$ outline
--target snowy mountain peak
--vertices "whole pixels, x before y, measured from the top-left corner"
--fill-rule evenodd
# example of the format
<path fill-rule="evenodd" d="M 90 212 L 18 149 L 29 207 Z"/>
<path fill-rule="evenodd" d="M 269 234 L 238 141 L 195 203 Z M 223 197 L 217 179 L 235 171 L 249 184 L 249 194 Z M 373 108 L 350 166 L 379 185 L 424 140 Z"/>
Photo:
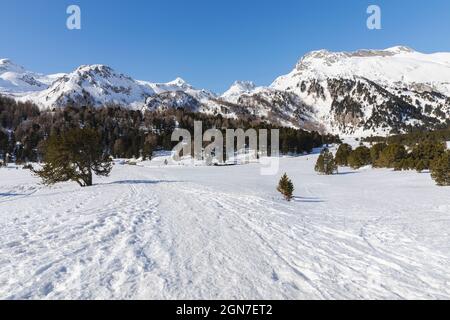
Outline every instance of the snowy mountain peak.
<path fill-rule="evenodd" d="M 382 50 L 360 50 L 352 52 L 331 52 L 327 50 L 314 51 L 304 56 L 290 73 L 276 79 L 270 88 L 296 94 L 304 104 L 313 108 L 318 123 L 323 124 L 328 132 L 334 132 L 344 135 L 363 135 L 367 133 L 386 134 L 392 131 L 397 132 L 405 131 L 409 126 L 414 127 L 432 123 L 444 125 L 450 118 L 450 53 L 423 54 L 405 46 L 398 46 Z"/>
<path fill-rule="evenodd" d="M 6 72 L 11 72 L 22 73 L 26 72 L 25 68 L 14 63 L 12 60 L 8 59 L 0 59 L 0 74 Z"/>
<path fill-rule="evenodd" d="M 113 104 L 125 106 L 143 106 L 146 98 L 155 93 L 152 89 L 135 81 L 130 77 L 115 71 L 109 66 L 98 64 L 92 65 L 83 65 L 79 67 L 74 71 L 59 78 L 50 85 L 47 89 L 25 98 L 35 101 L 39 105 L 46 107 L 53 107 L 69 105 L 104 105 Z"/>
<path fill-rule="evenodd" d="M 193 87 L 189 84 L 183 79 L 179 77 L 176 78 L 176 79 L 172 81 L 167 83 L 167 85 L 171 86 L 169 85 L 180 87 L 187 87 L 191 88 Z"/>
<path fill-rule="evenodd" d="M 224 93 L 223 92 L 222 98 L 228 101 L 235 102 L 236 102 L 240 95 L 253 93 L 252 92 L 257 88 L 256 85 L 251 81 L 235 81 L 229 89 Z"/>
<path fill-rule="evenodd" d="M 329 66 L 338 63 L 342 62 L 349 59 L 356 58 L 362 59 L 363 58 L 384 57 L 388 57 L 397 55 L 402 54 L 409 54 L 416 53 L 416 51 L 406 46 L 397 46 L 389 48 L 383 50 L 379 50 L 363 49 L 351 52 L 332 52 L 324 49 L 310 52 L 300 59 L 296 67 L 297 70 L 303 70 L 308 67 L 315 62 L 323 63 Z"/>
<path fill-rule="evenodd" d="M 249 93 L 256 89 L 256 85 L 251 81 L 235 81 L 228 90 L 224 92 L 223 97 L 228 97 L 233 95 L 240 94 Z"/>
<path fill-rule="evenodd" d="M 235 81 L 232 86 L 232 88 L 236 88 L 243 91 L 251 91 L 255 89 L 256 87 L 256 85 L 251 81 Z"/>
<path fill-rule="evenodd" d="M 47 83 L 51 82 L 50 75 L 49 77 L 28 71 L 23 67 L 14 63 L 11 59 L 0 59 L 0 93 L 4 93 L 18 95 L 29 92 L 39 91 L 44 89 L 47 87 Z"/>
<path fill-rule="evenodd" d="M 333 52 L 326 50 L 313 51 L 301 58 L 292 72 L 287 75 L 278 78 L 271 86 L 282 91 L 297 85 L 300 79 L 315 79 L 344 78 L 348 79 L 361 78 L 366 78 L 381 84 L 402 82 L 411 84 L 415 83 L 428 84 L 432 83 L 439 85 L 436 89 L 444 93 L 450 93 L 450 53 L 423 54 L 405 46 L 398 46 L 382 50 L 359 50 L 352 52 Z"/>
<path fill-rule="evenodd" d="M 407 46 L 393 46 L 395 47 L 388 48 L 383 51 L 386 51 L 396 53 L 412 53 L 416 52 L 415 50 Z"/>
<path fill-rule="evenodd" d="M 99 64 L 96 64 L 92 65 L 83 65 L 79 67 L 74 71 L 72 75 L 85 76 L 96 76 L 104 78 L 112 78 L 116 77 L 121 78 L 126 78 L 130 80 L 132 80 L 131 78 L 122 74 L 116 72 L 110 67 L 105 65 Z"/>

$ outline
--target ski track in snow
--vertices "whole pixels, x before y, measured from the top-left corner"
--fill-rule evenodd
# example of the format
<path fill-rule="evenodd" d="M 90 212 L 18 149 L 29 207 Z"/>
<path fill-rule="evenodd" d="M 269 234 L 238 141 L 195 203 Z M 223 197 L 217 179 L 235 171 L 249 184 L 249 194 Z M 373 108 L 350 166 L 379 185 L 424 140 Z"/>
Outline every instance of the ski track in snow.
<path fill-rule="evenodd" d="M 389 177 L 400 187 L 407 185 L 406 179 L 417 179 L 434 196 L 420 200 L 421 190 L 415 191 L 414 186 L 387 199 L 372 199 L 377 196 L 393 193 L 395 189 L 383 191 L 383 184 L 362 188 L 356 182 L 364 180 L 370 181 L 374 170 L 332 177 L 317 176 L 310 171 L 315 157 L 282 160 L 284 168 L 300 167 L 293 174 L 298 196 L 290 203 L 285 202 L 271 189 L 264 188 L 278 178 L 262 178 L 260 186 L 254 185 L 253 166 L 241 166 L 226 168 L 197 168 L 193 169 L 115 166 L 111 177 L 99 179 L 94 187 L 81 189 L 70 183 L 49 187 L 42 186 L 25 171 L 0 169 L 0 299 L 317 299 L 413 299 L 450 299 L 450 231 L 448 188 L 437 188 L 423 176 L 413 173 L 401 174 L 379 170 L 374 177 L 381 179 Z M 233 185 L 230 169 L 237 176 L 242 175 L 242 185 Z"/>

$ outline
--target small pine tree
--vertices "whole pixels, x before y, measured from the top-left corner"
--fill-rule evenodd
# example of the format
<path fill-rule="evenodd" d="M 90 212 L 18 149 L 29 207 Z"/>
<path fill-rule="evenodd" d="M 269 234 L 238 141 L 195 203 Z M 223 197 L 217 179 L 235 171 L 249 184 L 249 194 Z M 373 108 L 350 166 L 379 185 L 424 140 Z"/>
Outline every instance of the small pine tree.
<path fill-rule="evenodd" d="M 346 143 L 340 145 L 336 153 L 335 160 L 336 164 L 340 166 L 348 166 L 348 158 L 349 156 L 352 151 L 352 147 L 348 144 L 344 144 Z"/>
<path fill-rule="evenodd" d="M 387 146 L 387 144 L 383 143 L 379 143 L 372 145 L 370 149 L 371 161 L 374 167 L 376 167 L 378 159 L 379 159 L 381 153 Z"/>
<path fill-rule="evenodd" d="M 325 148 L 321 153 L 316 163 L 315 170 L 316 172 L 327 175 L 331 175 L 337 172 L 337 166 L 333 155 L 331 151 L 330 152 L 328 148 Z"/>
<path fill-rule="evenodd" d="M 370 149 L 364 146 L 360 146 L 353 151 L 352 151 L 348 159 L 348 163 L 351 168 L 354 169 L 358 169 L 364 166 L 371 164 L 371 158 Z"/>
<path fill-rule="evenodd" d="M 317 160 L 315 167 L 315 171 L 319 173 L 324 173 L 325 171 L 324 157 L 323 154 L 320 154 Z"/>
<path fill-rule="evenodd" d="M 405 148 L 403 145 L 397 144 L 394 143 L 389 145 L 385 148 L 383 150 L 380 154 L 376 164 L 377 167 L 388 168 L 395 168 L 399 166 L 398 163 L 407 158 L 407 153 Z"/>
<path fill-rule="evenodd" d="M 432 161 L 431 168 L 431 176 L 438 186 L 450 186 L 450 151 L 446 151 L 444 154 L 437 158 Z"/>
<path fill-rule="evenodd" d="M 294 187 L 292 182 L 288 177 L 286 173 L 281 177 L 277 189 L 277 191 L 281 193 L 287 201 L 291 201 L 293 197 L 293 195 Z"/>

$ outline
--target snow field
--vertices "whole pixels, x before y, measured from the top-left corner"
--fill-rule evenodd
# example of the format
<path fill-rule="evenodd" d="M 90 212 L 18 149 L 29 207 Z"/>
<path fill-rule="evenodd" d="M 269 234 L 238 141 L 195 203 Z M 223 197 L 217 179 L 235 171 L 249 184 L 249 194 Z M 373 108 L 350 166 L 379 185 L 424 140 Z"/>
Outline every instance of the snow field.
<path fill-rule="evenodd" d="M 450 299 L 450 189 L 436 187 L 427 173 L 422 174 L 365 168 L 355 172 L 345 168 L 336 176 L 319 176 L 313 170 L 317 155 L 310 156 L 281 158 L 280 176 L 260 176 L 258 164 L 218 167 L 164 166 L 160 158 L 134 166 L 116 164 L 109 178 L 96 179 L 94 187 L 81 189 L 72 182 L 45 188 L 26 170 L 0 169 L 0 299 L 332 299 Z M 275 190 L 279 177 L 286 171 L 296 187 L 294 202 L 285 202 Z"/>

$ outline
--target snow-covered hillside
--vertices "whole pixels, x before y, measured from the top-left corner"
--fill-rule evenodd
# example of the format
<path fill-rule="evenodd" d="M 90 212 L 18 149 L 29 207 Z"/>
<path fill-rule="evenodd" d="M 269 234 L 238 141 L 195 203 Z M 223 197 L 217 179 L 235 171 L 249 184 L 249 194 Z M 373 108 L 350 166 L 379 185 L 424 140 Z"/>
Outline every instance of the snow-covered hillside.
<path fill-rule="evenodd" d="M 73 72 L 58 79 L 48 88 L 38 93 L 23 97 L 22 100 L 29 99 L 44 107 L 52 107 L 70 105 L 99 105 L 116 104 L 134 107 L 135 105 L 142 106 L 146 98 L 154 93 L 151 88 L 144 86 L 127 76 L 116 72 L 108 66 L 100 65 L 91 65 L 80 67 Z"/>
<path fill-rule="evenodd" d="M 151 87 L 157 94 L 169 92 L 183 92 L 190 95 L 194 98 L 199 101 L 206 101 L 214 98 L 217 96 L 213 92 L 203 89 L 196 89 L 191 85 L 181 78 L 178 78 L 173 81 L 166 83 L 155 83 L 140 81 L 142 83 Z"/>
<path fill-rule="evenodd" d="M 245 94 L 251 94 L 255 92 L 256 92 L 257 87 L 256 86 L 253 82 L 249 81 L 237 81 L 232 84 L 232 85 L 226 92 L 222 94 L 221 98 L 227 101 L 237 103 L 240 96 L 244 95 Z"/>
<path fill-rule="evenodd" d="M 47 88 L 54 81 L 60 77 L 64 76 L 64 74 L 46 75 L 39 74 L 25 70 L 23 67 L 16 64 L 8 59 L 0 59 L 0 94 L 11 94 L 24 95 L 30 92 L 41 91 Z"/>
<path fill-rule="evenodd" d="M 304 56 L 298 63 L 295 68 L 290 74 L 279 78 L 271 85 L 277 89 L 294 90 L 299 82 L 309 79 L 322 80 L 332 78 L 354 79 L 356 77 L 369 79 L 380 84 L 388 84 L 392 85 L 396 83 L 429 85 L 429 87 L 446 94 L 450 93 L 450 53 L 423 54 L 406 47 L 395 47 L 382 50 L 361 50 L 353 52 L 331 52 L 326 50 L 314 51 Z"/>
<path fill-rule="evenodd" d="M 0 298 L 5 299 L 75 299 L 301 299 L 450 299 L 450 216 L 449 189 L 435 186 L 428 174 L 367 169 L 353 171 L 346 169 L 336 176 L 319 176 L 313 170 L 317 154 L 294 158 L 282 158 L 280 173 L 287 172 L 295 184 L 295 200 L 286 203 L 274 189 L 280 176 L 260 176 L 258 164 L 224 167 L 191 167 L 165 166 L 159 159 L 136 166 L 116 165 L 110 178 L 96 179 L 94 187 L 82 189 L 72 182 L 45 188 L 26 170 L 0 168 Z"/>
<path fill-rule="evenodd" d="M 279 77 L 268 87 L 256 86 L 252 81 L 236 81 L 221 97 L 205 89 L 197 89 L 180 78 L 168 83 L 157 83 L 135 80 L 114 70 L 107 66 L 99 65 L 83 66 L 68 74 L 45 76 L 30 72 L 8 60 L 0 60 L 0 94 L 11 95 L 23 101 L 30 100 L 45 108 L 51 108 L 69 105 L 92 105 L 96 106 L 116 104 L 137 109 L 153 109 L 184 108 L 194 111 L 231 117 L 256 116 L 277 124 L 327 132 L 347 136 L 383 135 L 408 131 L 414 128 L 433 129 L 450 125 L 450 53 L 423 54 L 403 46 L 380 50 L 360 50 L 353 52 L 332 52 L 325 50 L 311 52 L 303 57 L 289 74 Z"/>
<path fill-rule="evenodd" d="M 388 134 L 392 131 L 397 132 L 407 130 L 409 126 L 423 126 L 427 127 L 450 123 L 450 53 L 423 54 L 406 47 L 394 47 L 383 50 L 361 50 L 354 52 L 330 52 L 326 50 L 314 51 L 304 56 L 298 63 L 292 72 L 275 80 L 271 87 L 280 90 L 284 90 L 298 94 L 304 103 L 315 108 L 316 121 L 323 123 L 329 131 L 345 135 Z"/>
<path fill-rule="evenodd" d="M 215 93 L 202 89 L 197 89 L 180 78 L 167 83 L 157 83 L 135 80 L 124 74 L 120 73 L 105 65 L 84 65 L 67 74 L 63 73 L 46 76 L 29 71 L 7 59 L 2 59 L 0 63 L 0 94 L 10 96 L 22 101 L 31 101 L 43 108 L 52 108 L 70 105 L 76 106 L 91 105 L 95 106 L 116 105 L 137 109 L 146 108 L 148 103 L 147 98 L 165 99 L 169 96 L 184 93 L 192 97 L 191 101 L 195 103 L 212 99 L 216 97 Z M 177 104 L 176 98 L 172 98 L 164 108 Z"/>

